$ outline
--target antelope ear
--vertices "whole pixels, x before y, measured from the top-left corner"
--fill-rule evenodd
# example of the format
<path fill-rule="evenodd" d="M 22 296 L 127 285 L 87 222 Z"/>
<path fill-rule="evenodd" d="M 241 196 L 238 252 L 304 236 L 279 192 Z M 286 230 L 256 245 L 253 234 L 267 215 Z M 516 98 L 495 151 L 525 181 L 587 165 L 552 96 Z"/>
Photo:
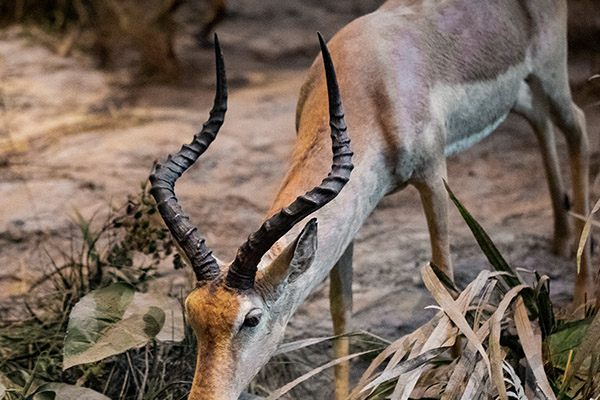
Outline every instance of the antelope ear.
<path fill-rule="evenodd" d="M 316 218 L 312 218 L 305 226 L 294 242 L 288 245 L 284 251 L 278 256 L 264 272 L 260 278 L 260 283 L 274 290 L 283 284 L 295 281 L 301 274 L 305 272 L 312 263 L 317 249 L 317 225 Z"/>
<path fill-rule="evenodd" d="M 312 218 L 305 226 L 299 235 L 295 242 L 294 251 L 288 270 L 288 277 L 289 281 L 293 281 L 308 269 L 312 263 L 314 259 L 318 245 L 317 230 L 317 222 L 316 218 Z"/>

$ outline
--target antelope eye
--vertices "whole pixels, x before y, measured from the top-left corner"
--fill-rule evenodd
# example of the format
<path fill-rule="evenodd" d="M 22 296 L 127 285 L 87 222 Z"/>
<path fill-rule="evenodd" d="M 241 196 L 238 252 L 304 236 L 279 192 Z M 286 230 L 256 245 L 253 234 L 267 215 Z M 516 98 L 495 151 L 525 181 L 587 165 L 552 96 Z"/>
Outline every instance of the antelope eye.
<path fill-rule="evenodd" d="M 242 327 L 256 327 L 260 322 L 261 316 L 262 318 L 262 311 L 258 309 L 254 309 L 249 312 L 246 316 L 243 323 Z"/>

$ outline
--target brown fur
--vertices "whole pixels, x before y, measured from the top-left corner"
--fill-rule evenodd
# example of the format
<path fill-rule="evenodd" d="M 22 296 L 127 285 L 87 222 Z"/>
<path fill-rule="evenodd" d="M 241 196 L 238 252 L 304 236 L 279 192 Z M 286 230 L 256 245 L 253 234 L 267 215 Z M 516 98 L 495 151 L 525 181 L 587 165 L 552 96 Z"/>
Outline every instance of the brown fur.
<path fill-rule="evenodd" d="M 232 349 L 232 342 L 240 309 L 239 292 L 229 290 L 218 281 L 214 281 L 199 287 L 189 295 L 186 301 L 186 308 L 188 320 L 198 338 L 198 344 L 197 367 L 189 400 L 212 398 L 218 394 L 223 387 L 223 379 L 227 379 L 232 366 L 236 361 L 235 353 Z"/>

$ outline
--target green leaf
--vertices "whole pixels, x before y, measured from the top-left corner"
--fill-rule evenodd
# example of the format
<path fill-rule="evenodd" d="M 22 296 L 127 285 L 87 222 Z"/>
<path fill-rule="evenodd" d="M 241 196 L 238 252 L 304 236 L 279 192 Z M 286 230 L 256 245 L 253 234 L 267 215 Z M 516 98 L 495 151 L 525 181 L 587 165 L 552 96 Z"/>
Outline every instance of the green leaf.
<path fill-rule="evenodd" d="M 504 259 L 490 238 L 484 230 L 463 205 L 459 201 L 455 196 L 446 182 L 444 181 L 445 186 L 450 198 L 457 208 L 473 234 L 477 242 L 487 258 L 494 268 L 498 271 L 509 273 L 507 275 L 503 275 L 502 277 L 509 287 L 513 288 L 521 284 L 512 269 Z"/>
<path fill-rule="evenodd" d="M 591 321 L 590 319 L 583 319 L 563 325 L 560 330 L 548 337 L 548 344 L 549 344 L 552 356 L 552 364 L 557 367 L 564 369 L 566 366 L 570 350 L 577 351 L 583 339 L 588 331 Z"/>
<path fill-rule="evenodd" d="M 598 339 L 600 336 L 600 313 L 598 313 L 593 318 L 586 333 L 581 342 L 572 360 L 571 366 L 568 370 L 561 386 L 560 395 L 564 394 L 571 384 L 573 379 L 588 359 L 595 356 L 600 353 L 600 343 Z M 590 366 L 590 372 L 594 373 L 592 368 Z M 593 364 L 590 359 L 590 364 Z"/>
<path fill-rule="evenodd" d="M 76 304 L 71 313 L 67 330 L 63 355 L 63 370 L 76 365 L 97 361 L 144 345 L 154 338 L 163 341 L 182 341 L 184 336 L 183 313 L 178 300 L 160 294 L 134 292 L 132 286 L 124 283 L 117 283 L 108 287 L 92 291 Z"/>
<path fill-rule="evenodd" d="M 25 400 L 56 400 L 56 395 L 55 391 L 49 389 L 43 385 L 36 388 L 37 389 L 25 397 L 27 390 L 22 387 L 21 394 Z"/>
<path fill-rule="evenodd" d="M 164 324 L 165 320 L 165 312 L 160 308 L 155 306 L 151 306 L 148 311 L 148 312 L 143 315 L 142 319 L 144 323 L 144 333 L 149 337 L 154 337 L 158 335 L 162 328 Z"/>
<path fill-rule="evenodd" d="M 64 400 L 110 400 L 108 397 L 91 389 L 62 383 L 48 383 L 39 387 L 36 392 L 27 398 L 29 400 L 53 400 L 57 399 Z"/>
<path fill-rule="evenodd" d="M 55 400 L 56 398 L 56 393 L 53 391 L 49 390 L 46 390 L 42 391 L 37 391 L 34 393 L 26 397 L 26 400 Z"/>
<path fill-rule="evenodd" d="M 553 331 L 555 326 L 555 321 L 553 305 L 550 299 L 549 286 L 548 279 L 542 279 L 536 271 L 536 279 L 538 282 L 538 290 L 536 296 L 539 313 L 539 320 L 542 336 L 544 339 L 550 335 Z"/>
<path fill-rule="evenodd" d="M 121 320 L 127 308 L 133 299 L 134 291 L 132 286 L 122 283 L 118 283 L 91 292 L 85 296 L 76 304 L 71 312 L 65 339 L 64 354 L 64 369 L 74 365 L 69 363 L 70 358 L 84 353 L 101 338 L 103 332 Z"/>
<path fill-rule="evenodd" d="M 514 271 L 505 260 L 489 236 L 463 205 L 459 202 L 444 179 L 444 184 L 451 200 L 455 205 L 470 229 L 479 246 L 490 263 L 497 272 L 506 272 L 500 276 L 511 289 L 522 284 Z M 535 301 L 533 290 L 522 290 L 522 296 L 526 306 L 533 315 L 537 315 L 537 308 Z"/>

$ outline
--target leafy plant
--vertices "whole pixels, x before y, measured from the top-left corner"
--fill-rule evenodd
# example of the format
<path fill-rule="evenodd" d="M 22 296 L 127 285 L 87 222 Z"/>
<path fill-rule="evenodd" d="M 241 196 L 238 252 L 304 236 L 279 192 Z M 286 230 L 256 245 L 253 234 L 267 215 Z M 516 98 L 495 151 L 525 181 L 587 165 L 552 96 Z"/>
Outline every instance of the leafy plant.
<path fill-rule="evenodd" d="M 155 207 L 145 188 L 139 197 L 130 200 L 125 210 L 96 230 L 92 222 L 76 216 L 82 236 L 80 250 L 71 252 L 66 263 L 58 265 L 37 284 L 36 291 L 47 293 L 41 302 L 24 305 L 30 317 L 14 323 L 0 325 L 0 393 L 7 399 L 67 399 L 79 389 L 72 384 L 84 384 L 97 392 L 86 392 L 86 398 L 104 394 L 114 399 L 180 399 L 188 394 L 194 369 L 195 338 L 189 327 L 168 321 L 166 310 L 181 310 L 180 304 L 157 295 L 140 293 L 156 275 L 156 266 L 172 254 L 175 248 L 164 229 L 155 223 Z M 457 288 L 443 273 L 430 264 L 422 268 L 423 280 L 440 307 L 440 312 L 430 321 L 411 334 L 388 343 L 365 334 L 351 334 L 348 338 L 361 338 L 349 358 L 374 357 L 349 399 L 420 398 L 495 398 L 583 400 L 600 397 L 600 315 L 590 307 L 582 320 L 557 315 L 551 301 L 548 278 L 535 273 L 533 283 L 527 284 L 504 259 L 488 235 L 448 189 L 452 199 L 465 219 L 495 271 L 484 271 L 464 289 Z M 274 360 L 251 386 L 251 390 L 275 400 L 343 360 L 333 360 L 316 367 L 297 353 L 316 351 L 310 347 L 324 345 L 330 338 L 308 338 L 283 345 Z M 270 390 L 260 382 L 275 382 L 282 373 L 281 363 L 289 370 L 288 383 L 275 390 Z M 153 338 L 169 330 L 172 336 L 174 325 L 181 343 L 161 343 Z M 450 349 L 462 343 L 461 356 L 453 358 Z M 67 370 L 63 372 L 60 357 L 64 350 Z M 46 384 L 59 377 L 63 384 Z M 175 257 L 175 267 L 181 267 L 181 259 Z M 179 378 L 166 371 L 181 371 Z M 68 314 L 72 317 L 67 329 Z"/>
<path fill-rule="evenodd" d="M 63 369 L 67 369 L 73 366 L 97 361 L 145 345 L 155 339 L 166 341 L 182 341 L 184 336 L 183 317 L 180 303 L 175 299 L 155 293 L 137 293 L 129 284 L 117 283 L 104 288 L 95 290 L 82 298 L 71 311 L 65 339 Z"/>
<path fill-rule="evenodd" d="M 109 398 L 91 389 L 62 383 L 45 383 L 33 389 L 32 385 L 27 385 L 24 387 L 19 387 L 13 384 L 8 389 L 0 384 L 0 399 L 13 400 L 13 399 L 36 400 L 76 400 L 80 399 L 93 400 L 110 400 Z"/>
<path fill-rule="evenodd" d="M 158 398 L 162 399 L 177 398 L 184 392 L 190 376 L 193 372 L 193 359 L 185 358 L 195 344 L 192 335 L 186 331 L 184 341 L 179 344 L 158 344 L 153 337 L 181 339 L 183 335 L 180 301 L 151 293 L 133 293 L 147 289 L 148 283 L 157 277 L 157 265 L 167 261 L 173 254 L 175 248 L 166 231 L 158 222 L 155 205 L 144 184 L 138 196 L 130 198 L 126 206 L 97 229 L 93 220 L 86 220 L 77 214 L 75 219 L 80 235 L 71 239 L 70 250 L 63 252 L 64 262 L 52 261 L 52 269 L 34 285 L 26 301 L 14 303 L 11 310 L 23 309 L 17 320 L 9 321 L 0 315 L 0 379 L 7 399 L 21 399 L 28 395 L 43 396 L 35 392 L 40 385 L 58 380 L 66 384 L 85 385 L 114 398 L 138 398 L 138 393 L 148 393 L 147 399 Z M 83 365 L 76 365 L 63 372 L 62 356 L 67 332 L 69 314 L 81 315 L 75 306 L 78 301 L 113 288 L 120 288 L 123 311 L 114 327 L 100 332 L 103 336 L 109 331 L 132 325 L 141 326 L 141 332 L 145 339 L 125 348 L 136 347 L 122 355 Z M 164 361 L 164 367 L 176 365 L 182 370 L 181 378 L 174 381 L 159 366 L 158 359 L 171 355 L 176 359 Z M 71 389 L 61 386 L 58 398 Z M 72 355 L 85 357 L 73 350 Z M 68 361 L 74 366 L 75 357 Z"/>

